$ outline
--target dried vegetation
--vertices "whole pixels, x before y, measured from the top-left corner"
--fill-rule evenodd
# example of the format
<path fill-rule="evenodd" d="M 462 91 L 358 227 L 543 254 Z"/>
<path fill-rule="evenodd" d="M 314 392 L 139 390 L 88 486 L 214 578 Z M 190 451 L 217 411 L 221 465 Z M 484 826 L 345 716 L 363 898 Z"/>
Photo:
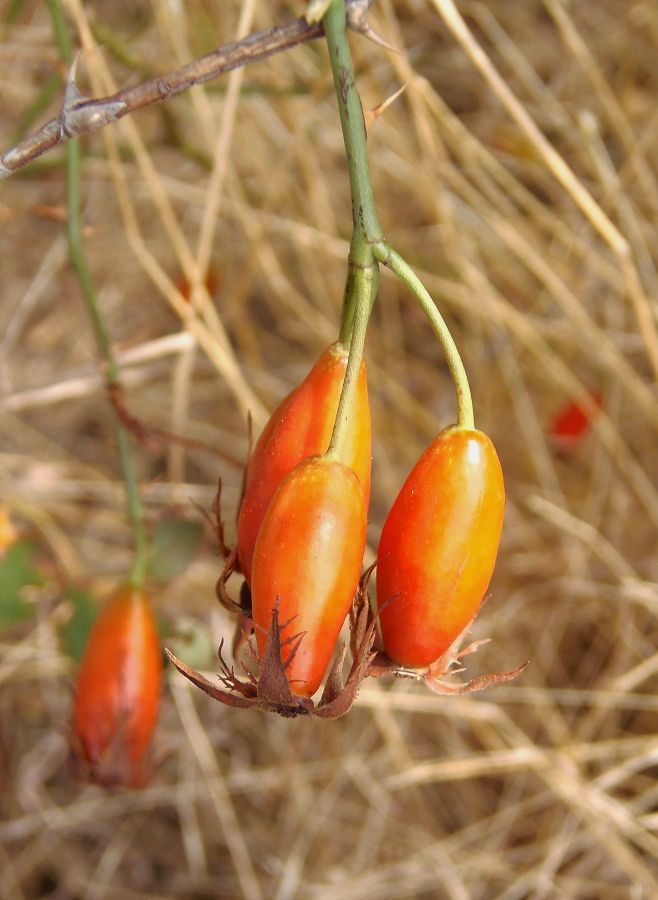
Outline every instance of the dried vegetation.
<path fill-rule="evenodd" d="M 436 697 L 415 682 L 367 680 L 350 714 L 337 722 L 281 718 L 215 704 L 170 668 L 157 739 L 158 773 L 144 791 L 112 794 L 72 782 L 65 761 L 73 666 L 58 640 L 58 626 L 70 613 L 58 583 L 88 583 L 101 598 L 127 571 L 130 544 L 108 413 L 93 342 L 66 257 L 63 157 L 58 149 L 0 187 L 0 492 L 23 527 L 35 532 L 55 574 L 31 594 L 37 612 L 23 627 L 0 633 L 0 896 L 71 898 L 422 898 L 655 897 L 658 893 L 658 498 L 657 167 L 658 12 L 651 0 L 563 4 L 557 0 L 460 2 L 461 25 L 449 0 L 377 0 L 370 20 L 401 56 L 354 39 L 364 101 L 372 108 L 406 82 L 406 91 L 372 127 L 369 142 L 379 212 L 387 237 L 413 262 L 446 313 L 472 379 L 478 424 L 493 437 L 505 469 L 509 501 L 502 549 L 492 590 L 472 637 L 495 639 L 468 661 L 468 678 L 531 661 L 518 681 L 469 697 Z M 335 336 L 349 232 L 349 198 L 326 49 L 318 41 L 152 108 L 84 141 L 86 247 L 123 370 L 127 407 L 143 422 L 211 445 L 229 456 L 245 452 L 247 410 L 257 424 Z M 366 347 L 376 428 L 370 560 L 389 501 L 422 448 L 454 415 L 453 392 L 433 337 L 408 295 L 385 274 Z M 292 2 L 209 0 L 195 4 L 66 0 L 84 54 L 83 86 L 98 96 L 300 11 Z M 56 97 L 41 111 L 34 107 L 59 64 L 45 3 L 26 0 L 3 30 L 0 48 L 0 119 L 5 147 L 32 111 L 36 123 L 56 112 Z M 150 518 L 211 503 L 219 473 L 229 520 L 239 497 L 240 472 L 204 449 L 151 441 L 140 448 L 140 469 Z M 192 620 L 218 644 L 232 626 L 213 596 L 219 562 L 211 534 L 188 573 L 161 593 L 158 610 L 171 629 Z M 575 452 L 556 456 L 545 431 L 556 410 L 591 387 L 602 391 L 605 409 Z M 194 664 L 215 681 L 216 659 L 197 654 Z M 182 275 L 197 287 L 187 302 L 174 287 Z M 203 287 L 208 266 L 215 280 L 211 294 Z"/>

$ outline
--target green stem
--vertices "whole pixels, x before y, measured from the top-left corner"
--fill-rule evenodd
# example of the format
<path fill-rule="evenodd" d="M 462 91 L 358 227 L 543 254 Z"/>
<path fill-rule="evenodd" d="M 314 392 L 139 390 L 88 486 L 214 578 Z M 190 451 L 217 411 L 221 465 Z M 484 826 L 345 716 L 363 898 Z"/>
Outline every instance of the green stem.
<path fill-rule="evenodd" d="M 323 21 L 328 47 L 346 154 L 352 205 L 353 228 L 349 258 L 354 267 L 374 267 L 375 263 L 372 253 L 372 245 L 384 239 L 377 216 L 367 156 L 367 139 L 361 102 L 355 81 L 354 69 L 347 34 L 345 5 L 344 0 L 334 0 Z M 342 312 L 339 339 L 345 346 L 349 345 L 356 316 L 356 305 L 361 294 L 371 296 L 369 291 L 365 292 L 350 290 L 354 268 L 348 276 Z"/>
<path fill-rule="evenodd" d="M 444 320 L 429 293 L 408 263 L 394 250 L 383 242 L 374 248 L 374 256 L 395 274 L 412 292 L 427 316 L 444 352 L 445 358 L 455 386 L 458 413 L 457 424 L 460 428 L 474 429 L 474 417 L 472 400 L 469 383 L 464 366 L 453 338 Z"/>
<path fill-rule="evenodd" d="M 98 302 L 93 282 L 84 253 L 81 228 L 80 169 L 80 152 L 79 139 L 75 138 L 67 143 L 67 205 L 68 215 L 67 234 L 69 257 L 77 276 L 91 321 L 98 348 L 106 367 L 106 381 L 109 388 L 115 390 L 120 387 L 119 371 Z M 120 465 L 127 492 L 128 511 L 133 533 L 134 551 L 133 563 L 127 580 L 135 587 L 140 587 L 145 577 L 147 554 L 147 546 L 143 510 L 139 495 L 137 475 L 128 435 L 115 410 L 115 431 Z M 61 56 L 69 64 L 72 58 L 72 48 L 64 17 L 58 0 L 47 0 Z"/>
<path fill-rule="evenodd" d="M 349 266 L 342 310 L 339 340 L 345 347 L 349 346 L 349 357 L 335 424 L 328 452 L 331 456 L 340 457 L 349 418 L 357 387 L 368 320 L 379 282 L 378 264 L 373 255 L 372 245 L 384 240 L 377 216 L 367 156 L 366 132 L 361 102 L 356 85 L 354 69 L 347 34 L 345 1 L 334 0 L 323 20 L 328 47 L 347 160 L 353 217 L 353 227 L 349 256 Z"/>
<path fill-rule="evenodd" d="M 379 279 L 378 265 L 362 267 L 350 263 L 347 279 L 346 294 L 350 294 L 354 314 L 348 360 L 333 430 L 326 456 L 340 460 L 349 422 L 350 412 L 353 407 L 357 389 L 369 316 L 377 291 Z"/>
<path fill-rule="evenodd" d="M 329 51 L 347 158 L 353 213 L 353 232 L 350 247 L 350 267 L 342 310 L 339 340 L 351 349 L 343 392 L 349 394 L 344 403 L 341 395 L 339 413 L 330 446 L 330 452 L 339 447 L 344 426 L 341 416 L 349 410 L 351 393 L 356 387 L 365 331 L 378 280 L 376 265 L 380 261 L 393 271 L 413 293 L 428 317 L 443 350 L 456 390 L 458 414 L 457 424 L 464 428 L 474 428 L 472 399 L 465 370 L 452 336 L 431 297 L 406 261 L 386 244 L 377 218 L 367 156 L 366 133 L 361 103 L 357 89 L 347 35 L 345 5 L 344 0 L 334 0 L 323 20 Z M 355 358 L 352 366 L 353 350 Z"/>
<path fill-rule="evenodd" d="M 383 239 L 381 228 L 377 217 L 367 155 L 367 136 L 360 97 L 356 86 L 354 69 L 347 34 L 345 5 L 344 0 L 334 0 L 323 21 L 329 52 L 346 152 L 351 193 L 354 230 L 352 248 L 366 254 L 364 259 L 356 258 L 357 263 L 369 263 L 372 258 L 367 252 L 367 245 Z"/>
<path fill-rule="evenodd" d="M 349 349 L 351 345 L 356 318 L 358 298 L 361 292 L 355 282 L 358 273 L 363 269 L 369 269 L 371 273 L 370 279 L 372 283 L 372 289 L 369 294 L 368 319 L 374 304 L 379 284 L 379 267 L 376 263 L 372 266 L 361 267 L 353 264 L 350 257 L 341 316 L 339 336 L 339 342 Z"/>

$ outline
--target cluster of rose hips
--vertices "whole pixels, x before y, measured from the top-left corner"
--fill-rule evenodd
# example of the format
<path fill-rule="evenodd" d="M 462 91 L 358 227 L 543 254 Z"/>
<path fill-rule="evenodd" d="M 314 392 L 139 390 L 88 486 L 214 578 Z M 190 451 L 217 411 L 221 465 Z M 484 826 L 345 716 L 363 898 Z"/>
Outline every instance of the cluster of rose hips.
<path fill-rule="evenodd" d="M 226 577 L 237 568 L 246 579 L 239 606 L 241 634 L 254 634 L 262 673 L 242 683 L 226 665 L 221 676 L 226 692 L 171 657 L 181 672 L 217 699 L 239 706 L 259 705 L 287 715 L 309 713 L 342 715 L 353 701 L 357 682 L 367 675 L 389 673 L 420 676 L 437 691 L 457 656 L 459 642 L 479 609 L 493 572 L 502 526 L 505 500 L 502 471 L 493 444 L 481 431 L 455 426 L 442 431 L 420 457 L 396 498 L 383 527 L 377 557 L 377 617 L 370 610 L 362 570 L 366 541 L 371 465 L 371 423 L 365 364 L 361 366 L 340 452 L 329 450 L 348 359 L 347 349 L 338 342 L 326 349 L 303 382 L 282 401 L 269 419 L 249 458 L 238 519 L 237 539 L 218 592 L 225 605 L 236 607 L 225 592 Z M 338 703 L 335 666 L 329 676 L 331 695 L 324 694 L 317 708 L 310 699 L 325 680 L 345 620 L 357 604 L 366 615 L 369 640 L 351 640 L 356 670 L 347 702 Z M 382 652 L 373 651 L 377 620 L 381 628 Z M 352 631 L 364 617 L 352 614 Z"/>

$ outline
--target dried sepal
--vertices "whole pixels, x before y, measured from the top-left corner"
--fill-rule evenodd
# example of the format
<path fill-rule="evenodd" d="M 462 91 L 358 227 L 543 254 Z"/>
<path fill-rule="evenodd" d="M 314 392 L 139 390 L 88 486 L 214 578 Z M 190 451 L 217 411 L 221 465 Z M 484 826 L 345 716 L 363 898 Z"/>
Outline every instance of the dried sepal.
<path fill-rule="evenodd" d="M 200 673 L 190 667 L 179 659 L 166 647 L 165 652 L 168 658 L 178 671 L 205 693 L 226 705 L 241 708 L 252 706 L 251 700 L 235 693 L 231 690 L 224 690 L 214 685 Z"/>
<path fill-rule="evenodd" d="M 242 602 L 242 595 L 239 603 L 232 598 L 227 589 L 227 583 L 231 575 L 237 569 L 237 554 L 234 547 L 229 553 L 225 560 L 224 566 L 217 581 L 215 590 L 217 598 L 222 606 L 230 612 L 236 614 L 242 613 L 249 614 L 243 609 Z"/>
<path fill-rule="evenodd" d="M 271 626 L 268 633 L 265 651 L 262 658 L 258 683 L 258 698 L 263 709 L 270 709 L 286 717 L 304 714 L 307 704 L 293 695 L 286 673 L 286 669 L 294 658 L 304 637 L 303 633 L 293 635 L 282 642 L 280 633 L 290 622 L 279 625 L 279 602 L 277 597 L 272 613 Z M 285 660 L 281 660 L 284 648 L 290 648 Z"/>
<path fill-rule="evenodd" d="M 250 615 L 245 614 L 241 608 L 237 613 L 234 631 L 231 646 L 233 658 L 236 659 L 244 645 L 250 646 L 248 642 L 253 632 L 253 621 Z M 245 582 L 243 588 L 247 587 Z M 242 594 L 241 596 L 241 606 L 242 604 Z"/>
<path fill-rule="evenodd" d="M 211 520 L 216 534 L 219 554 L 224 558 L 224 565 L 221 573 L 216 583 L 216 596 L 222 606 L 230 612 L 236 613 L 240 611 L 240 606 L 229 594 L 226 587 L 228 580 L 237 567 L 237 553 L 235 548 L 231 548 L 226 544 L 224 528 L 221 512 L 221 501 L 222 481 L 218 479 L 217 491 L 213 500 L 212 509 L 213 516 Z"/>
<path fill-rule="evenodd" d="M 350 628 L 350 642 L 353 655 L 357 656 L 357 649 L 370 625 L 375 624 L 379 616 L 373 613 L 370 604 L 368 591 L 370 579 L 376 567 L 376 563 L 372 563 L 363 573 L 360 579 L 354 602 L 350 610 L 349 618 Z"/>
<path fill-rule="evenodd" d="M 490 642 L 489 638 L 477 640 L 460 649 L 468 630 L 467 628 L 453 643 L 449 649 L 438 659 L 427 667 L 416 669 L 399 665 L 390 660 L 381 650 L 377 653 L 370 667 L 370 674 L 375 677 L 389 675 L 421 681 L 434 693 L 448 695 L 461 695 L 475 692 L 510 681 L 523 672 L 528 665 L 527 661 L 511 670 L 486 674 L 464 682 L 458 682 L 450 680 L 457 674 L 465 670 L 461 662 L 463 657 L 473 654 L 483 645 Z"/>
<path fill-rule="evenodd" d="M 234 553 L 225 540 L 225 533 L 223 521 L 221 513 L 221 501 L 222 483 L 221 478 L 218 478 L 217 489 L 216 493 L 214 497 L 211 509 L 213 516 L 212 520 L 217 539 L 219 553 L 224 559 L 228 559 Z"/>
<path fill-rule="evenodd" d="M 223 641 L 218 652 L 220 668 L 219 677 L 224 687 L 220 688 L 214 685 L 205 677 L 177 659 L 170 651 L 166 650 L 167 655 L 178 671 L 214 699 L 229 706 L 244 708 L 253 707 L 276 713 L 285 717 L 292 717 L 308 714 L 312 709 L 311 702 L 293 695 L 285 673 L 285 664 L 281 658 L 282 644 L 280 634 L 281 630 L 278 618 L 278 603 L 273 609 L 271 626 L 268 636 L 266 652 L 261 661 L 259 677 L 245 669 L 247 680 L 239 679 L 232 668 L 227 665 L 222 655 Z M 292 641 L 292 648 L 288 656 L 293 653 L 301 636 L 295 636 Z M 291 640 L 283 641 L 283 647 L 291 646 Z"/>
<path fill-rule="evenodd" d="M 206 513 L 206 518 L 210 521 L 217 537 L 217 548 L 220 555 L 227 559 L 236 552 L 226 543 L 224 535 L 224 521 L 222 518 L 222 478 L 217 478 L 217 486 L 210 510 L 212 513 L 212 517 Z"/>
<path fill-rule="evenodd" d="M 229 706 L 240 708 L 253 707 L 289 718 L 302 715 L 331 719 L 337 718 L 347 713 L 353 704 L 360 683 L 369 673 L 377 619 L 371 612 L 366 595 L 358 590 L 350 618 L 351 634 L 357 638 L 353 646 L 353 658 L 347 677 L 343 684 L 343 671 L 348 645 L 340 646 L 326 681 L 319 703 L 294 694 L 294 684 L 287 679 L 286 671 L 304 639 L 304 633 L 299 633 L 282 640 L 281 633 L 291 622 L 279 623 L 278 602 L 274 606 L 264 654 L 260 662 L 260 671 L 258 677 L 245 667 L 245 680 L 239 678 L 223 657 L 223 641 L 218 652 L 221 688 L 177 658 L 169 649 L 164 650 L 169 659 L 182 675 L 214 699 Z"/>
<path fill-rule="evenodd" d="M 332 719 L 338 718 L 349 712 L 355 700 L 360 683 L 370 674 L 370 669 L 374 655 L 373 646 L 376 635 L 377 618 L 372 612 L 368 599 L 367 590 L 362 590 L 363 578 L 355 598 L 350 618 L 350 624 L 352 639 L 352 664 L 344 687 L 331 700 L 323 698 L 316 710 L 316 715 L 323 718 Z"/>
<path fill-rule="evenodd" d="M 348 647 L 348 643 L 343 641 L 339 646 L 327 677 L 320 701 L 320 705 L 328 705 L 334 702 L 342 692 L 344 687 L 343 676 L 343 669 Z"/>
<path fill-rule="evenodd" d="M 480 691 L 512 680 L 522 673 L 528 665 L 527 661 L 514 669 L 495 673 L 489 673 L 461 683 L 450 682 L 432 675 L 428 671 L 422 679 L 429 689 L 438 694 L 459 695 Z"/>
<path fill-rule="evenodd" d="M 222 606 L 231 613 L 238 615 L 239 631 L 237 628 L 234 643 L 239 645 L 239 636 L 243 629 L 247 628 L 251 618 L 251 596 L 247 584 L 243 584 L 238 602 L 233 599 L 227 589 L 227 583 L 234 571 L 240 572 L 236 547 L 229 547 L 225 540 L 225 531 L 221 511 L 221 496 L 222 486 L 221 479 L 218 479 L 217 491 L 213 500 L 212 509 L 213 516 L 211 520 L 216 534 L 219 554 L 224 558 L 224 564 L 215 588 L 217 598 Z"/>
<path fill-rule="evenodd" d="M 223 649 L 224 643 L 223 639 L 220 643 L 217 654 L 219 663 L 219 677 L 225 687 L 235 692 L 248 699 L 254 699 L 257 695 L 257 688 L 258 682 L 256 677 L 246 666 L 243 666 L 244 671 L 247 681 L 241 681 L 237 676 L 233 667 L 228 665 L 223 656 Z"/>

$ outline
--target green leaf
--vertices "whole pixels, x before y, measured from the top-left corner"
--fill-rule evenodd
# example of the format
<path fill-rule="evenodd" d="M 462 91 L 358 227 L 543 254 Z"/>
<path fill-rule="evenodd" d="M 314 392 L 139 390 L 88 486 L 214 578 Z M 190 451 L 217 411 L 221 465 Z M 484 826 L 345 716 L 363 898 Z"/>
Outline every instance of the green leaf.
<path fill-rule="evenodd" d="M 67 654 L 79 661 L 83 655 L 91 629 L 98 613 L 98 607 L 90 594 L 79 588 L 71 586 L 66 589 L 63 597 L 73 605 L 73 613 L 70 619 L 61 629 L 61 634 Z"/>
<path fill-rule="evenodd" d="M 33 605 L 25 601 L 23 592 L 25 587 L 38 585 L 43 583 L 34 560 L 36 549 L 32 542 L 24 540 L 19 541 L 8 548 L 0 561 L 0 628 L 7 628 L 33 615 L 35 610 Z"/>
<path fill-rule="evenodd" d="M 168 642 L 176 656 L 182 661 L 193 668 L 204 668 L 210 666 L 215 656 L 215 650 L 206 624 L 187 616 L 179 616 L 176 621 L 173 628 L 174 636 Z"/>
<path fill-rule="evenodd" d="M 197 552 L 202 541 L 204 529 L 202 524 L 174 517 L 170 517 L 159 522 L 153 530 L 151 553 L 148 568 L 149 576 L 159 583 L 167 583 L 182 573 L 190 564 Z"/>

